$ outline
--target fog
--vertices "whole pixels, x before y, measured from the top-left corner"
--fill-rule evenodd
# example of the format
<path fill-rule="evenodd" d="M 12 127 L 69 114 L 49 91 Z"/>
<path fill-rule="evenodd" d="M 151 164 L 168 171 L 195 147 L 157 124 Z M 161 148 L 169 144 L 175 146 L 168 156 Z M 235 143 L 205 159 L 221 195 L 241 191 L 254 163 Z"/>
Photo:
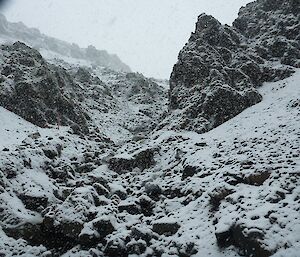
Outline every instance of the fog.
<path fill-rule="evenodd" d="M 104 49 L 111 53 L 116 54 L 135 71 L 140 72 L 147 76 L 159 78 L 169 78 L 173 66 L 177 59 L 178 53 L 187 41 L 194 28 L 198 15 L 204 12 L 212 15 L 224 23 L 231 24 L 237 15 L 239 8 L 251 0 L 151 0 L 44 0 L 13 0 L 9 1 L 0 1 L 0 3 L 10 2 L 2 7 L 2 11 L 10 21 L 21 21 L 28 26 L 38 28 L 42 33 L 70 42 L 76 43 L 82 47 L 93 45 L 100 49 Z"/>

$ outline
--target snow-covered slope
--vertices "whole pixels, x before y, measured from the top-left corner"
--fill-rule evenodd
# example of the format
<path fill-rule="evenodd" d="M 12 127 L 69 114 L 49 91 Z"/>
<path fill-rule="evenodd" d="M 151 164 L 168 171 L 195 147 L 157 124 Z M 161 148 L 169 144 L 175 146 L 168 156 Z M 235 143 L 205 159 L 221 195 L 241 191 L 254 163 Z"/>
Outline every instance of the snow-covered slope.
<path fill-rule="evenodd" d="M 60 55 L 60 59 L 44 59 L 38 51 L 29 47 L 23 43 L 18 42 L 11 45 L 1 46 L 0 63 L 1 82 L 0 89 L 0 105 L 21 116 L 25 119 L 41 127 L 70 125 L 75 132 L 84 133 L 94 137 L 103 136 L 116 143 L 127 141 L 141 133 L 146 134 L 159 122 L 160 116 L 167 110 L 167 90 L 152 79 L 145 78 L 142 74 L 118 72 L 86 62 L 77 63 L 72 59 Z"/>
<path fill-rule="evenodd" d="M 43 129 L 23 119 L 19 116 L 7 110 L 0 106 L 0 118 L 1 122 L 0 131 L 0 149 L 8 148 L 14 145 L 19 145 L 25 139 L 30 135 L 37 133 L 39 133 L 44 136 L 52 136 L 57 134 L 57 130 L 64 131 L 68 128 L 62 127 L 55 129 Z"/>
<path fill-rule="evenodd" d="M 264 97 L 262 102 L 246 110 L 239 115 L 215 129 L 201 135 L 189 132 L 160 131 L 142 148 L 160 149 L 154 159 L 156 164 L 144 173 L 134 175 L 134 183 L 138 184 L 136 190 L 141 193 L 145 190 L 143 186 L 147 182 L 161 188 L 161 195 L 154 208 L 154 215 L 151 219 L 149 228 L 161 217 L 169 217 L 171 224 L 178 224 L 180 228 L 174 236 L 161 238 L 152 245 L 158 247 L 164 252 L 163 256 L 178 256 L 182 245 L 194 244 L 198 252 L 195 256 L 238 256 L 236 251 L 247 256 L 298 256 L 300 244 L 299 232 L 300 226 L 299 178 L 300 156 L 300 86 L 300 70 L 293 77 L 276 83 L 267 83 L 259 90 Z M 125 146 L 123 151 L 127 153 L 131 151 L 129 146 Z M 120 177 L 120 183 L 129 175 L 127 174 Z"/>
<path fill-rule="evenodd" d="M 1 228 L 0 252 L 10 256 L 14 253 L 19 256 L 44 256 L 51 253 L 66 256 L 226 256 L 280 256 L 298 257 L 299 246 L 299 207 L 300 125 L 299 92 L 300 70 L 290 78 L 276 83 L 266 83 L 259 91 L 264 97 L 262 101 L 219 127 L 201 135 L 191 132 L 157 131 L 148 140 L 128 143 L 115 153 L 90 141 L 64 131 L 57 131 L 49 136 L 28 137 L 20 146 L 17 141 L 1 154 Z M 11 123 L 19 124 L 24 136 L 34 127 L 2 109 L 0 115 L 11 118 Z M 12 238 L 23 238 L 28 241 L 17 240 Z"/>

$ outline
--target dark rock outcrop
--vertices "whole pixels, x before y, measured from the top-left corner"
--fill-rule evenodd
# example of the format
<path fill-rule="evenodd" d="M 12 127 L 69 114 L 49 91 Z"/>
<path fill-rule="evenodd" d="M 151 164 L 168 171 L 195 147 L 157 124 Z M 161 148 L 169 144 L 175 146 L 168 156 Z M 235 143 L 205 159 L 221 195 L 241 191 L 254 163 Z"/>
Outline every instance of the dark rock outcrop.
<path fill-rule="evenodd" d="M 160 235 L 164 234 L 165 235 L 173 235 L 179 230 L 180 226 L 176 221 L 156 221 L 153 225 L 153 226 L 152 230 Z"/>
<path fill-rule="evenodd" d="M 299 67 L 300 50 L 299 39 L 299 7 L 295 1 L 274 1 L 262 0 L 249 4 L 241 10 L 232 27 L 222 24 L 211 16 L 204 14 L 199 15 L 195 31 L 179 54 L 178 60 L 173 69 L 170 80 L 170 94 L 169 92 L 171 116 L 165 123 L 174 128 L 180 128 L 197 131 L 201 133 L 210 130 L 232 118 L 247 108 L 261 101 L 262 97 L 258 92 L 256 88 L 266 81 L 273 81 L 285 78 L 293 74 L 293 69 L 285 66 L 279 67 L 273 67 L 272 62 L 279 61 L 284 65 Z"/>
<path fill-rule="evenodd" d="M 257 52 L 261 54 L 262 57 L 268 60 L 272 60 L 272 58 L 278 58 L 282 63 L 296 67 L 300 67 L 300 28 L 299 24 L 300 12 L 300 6 L 299 1 L 295 0 L 280 1 L 276 0 L 262 0 L 248 4 L 246 7 L 241 8 L 238 18 L 234 21 L 233 26 L 244 36 L 252 41 Z"/>
<path fill-rule="evenodd" d="M 82 109 L 76 100 L 76 93 L 77 87 L 70 75 L 63 69 L 47 63 L 37 51 L 20 42 L 17 42 L 12 45 L 5 45 L 0 48 L 3 53 L 3 62 L 0 66 L 3 81 L 1 82 L 0 99 L 0 105 L 38 126 L 43 127 L 50 125 L 66 125 L 77 124 L 82 132 L 88 132 L 87 119 L 87 115 Z"/>
<path fill-rule="evenodd" d="M 268 249 L 263 245 L 262 240 L 264 236 L 263 232 L 257 229 L 253 228 L 247 228 L 242 225 L 234 225 L 234 226 L 225 231 L 220 232 L 216 233 L 217 242 L 220 247 L 226 247 L 230 245 L 234 245 L 239 249 L 241 254 L 245 256 L 260 257 L 267 257 L 271 256 L 275 251 Z"/>

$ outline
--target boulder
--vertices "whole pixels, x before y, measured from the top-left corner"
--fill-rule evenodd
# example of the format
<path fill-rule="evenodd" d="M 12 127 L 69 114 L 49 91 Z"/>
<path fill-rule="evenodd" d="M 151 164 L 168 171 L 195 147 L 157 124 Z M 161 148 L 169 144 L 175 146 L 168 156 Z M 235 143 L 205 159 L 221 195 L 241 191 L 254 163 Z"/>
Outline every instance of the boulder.
<path fill-rule="evenodd" d="M 100 238 L 104 238 L 108 235 L 114 232 L 115 230 L 115 228 L 111 221 L 111 220 L 104 218 L 99 218 L 93 221 L 93 225 L 96 231 L 99 233 L 100 237 Z"/>
<path fill-rule="evenodd" d="M 34 211 L 40 211 L 48 206 L 48 198 L 45 196 L 31 195 L 24 193 L 23 193 L 19 195 L 19 198 L 23 203 L 27 209 Z"/>
<path fill-rule="evenodd" d="M 122 257 L 128 257 L 129 253 L 125 243 L 122 239 L 120 239 L 116 238 L 118 239 L 108 241 L 105 247 L 104 252 L 105 256 L 112 257 L 117 257 L 115 256 Z"/>
<path fill-rule="evenodd" d="M 110 169 L 118 173 L 123 173 L 129 171 L 129 172 L 133 170 L 134 168 L 138 168 L 142 170 L 149 168 L 155 163 L 154 160 L 154 155 L 155 149 L 145 149 L 132 154 L 132 155 L 123 154 L 115 156 L 109 160 L 108 165 L 109 169 Z"/>
<path fill-rule="evenodd" d="M 118 206 L 118 208 L 119 212 L 123 212 L 126 211 L 128 213 L 132 215 L 136 215 L 141 213 L 141 209 L 140 208 L 136 203 L 132 202 L 121 202 Z"/>
<path fill-rule="evenodd" d="M 152 229 L 152 230 L 160 235 L 164 235 L 169 236 L 174 235 L 179 230 L 180 226 L 177 222 L 172 219 L 165 218 L 154 222 Z"/>
<path fill-rule="evenodd" d="M 158 200 L 163 191 L 162 191 L 161 187 L 157 184 L 149 182 L 145 184 L 145 192 L 150 198 L 154 200 Z"/>
<path fill-rule="evenodd" d="M 242 224 L 237 224 L 224 231 L 216 232 L 216 236 L 219 247 L 227 247 L 233 245 L 238 248 L 243 255 L 249 257 L 268 257 L 274 254 L 275 249 L 271 250 L 266 248 L 263 243 L 264 235 L 263 231 L 256 228 L 249 228 Z"/>
<path fill-rule="evenodd" d="M 185 166 L 182 172 L 182 176 L 181 179 L 184 180 L 189 177 L 191 177 L 195 175 L 199 170 L 199 168 L 197 167 L 195 167 L 187 165 L 188 166 Z"/>

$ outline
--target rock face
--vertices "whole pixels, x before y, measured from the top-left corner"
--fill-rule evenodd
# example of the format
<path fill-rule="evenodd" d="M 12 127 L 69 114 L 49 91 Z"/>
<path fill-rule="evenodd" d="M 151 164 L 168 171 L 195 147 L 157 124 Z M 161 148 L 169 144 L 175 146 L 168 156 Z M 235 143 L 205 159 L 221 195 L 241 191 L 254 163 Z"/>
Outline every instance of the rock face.
<path fill-rule="evenodd" d="M 68 125 L 77 124 L 83 132 L 88 132 L 87 121 L 86 119 L 87 115 L 80 107 L 76 100 L 76 94 L 77 86 L 69 75 L 64 69 L 48 64 L 37 51 L 20 42 L 17 42 L 12 45 L 2 46 L 1 74 L 0 105 L 38 126 L 42 127 L 46 127 L 50 124 Z"/>
<path fill-rule="evenodd" d="M 271 60 L 276 57 L 283 64 L 289 65 L 300 68 L 300 28 L 299 24 L 300 12 L 300 8 L 299 1 L 295 0 L 280 1 L 276 0 L 275 1 L 269 0 L 261 0 L 256 2 L 248 4 L 248 5 L 240 10 L 238 18 L 234 21 L 233 26 L 244 36 L 253 42 L 253 46 L 260 55 L 267 60 Z"/>
<path fill-rule="evenodd" d="M 38 51 L 21 42 L 17 42 L 11 45 L 2 45 L 0 51 L 0 105 L 36 125 L 44 128 L 52 125 L 63 126 L 69 125 L 74 134 L 100 134 L 109 137 L 117 126 L 120 132 L 118 137 L 128 139 L 132 136 L 141 133 L 145 133 L 156 125 L 162 112 L 166 110 L 167 95 L 162 86 L 140 74 L 117 72 L 98 66 L 82 67 L 78 67 L 60 60 L 45 60 Z M 99 76 L 105 80 L 104 83 Z"/>
<path fill-rule="evenodd" d="M 178 61 L 174 67 L 170 80 L 170 109 L 173 113 L 167 122 L 173 127 L 182 128 L 199 132 L 205 132 L 221 124 L 240 113 L 245 109 L 261 101 L 261 97 L 256 88 L 266 81 L 275 81 L 289 76 L 292 72 L 291 68 L 284 66 L 274 68 L 270 62 L 278 60 L 284 65 L 299 67 L 300 50 L 299 39 L 299 6 L 295 1 L 278 2 L 262 0 L 247 5 L 240 12 L 232 27 L 222 24 L 211 16 L 204 14 L 199 15 L 195 31 L 191 36 L 188 42 L 179 54 Z"/>

